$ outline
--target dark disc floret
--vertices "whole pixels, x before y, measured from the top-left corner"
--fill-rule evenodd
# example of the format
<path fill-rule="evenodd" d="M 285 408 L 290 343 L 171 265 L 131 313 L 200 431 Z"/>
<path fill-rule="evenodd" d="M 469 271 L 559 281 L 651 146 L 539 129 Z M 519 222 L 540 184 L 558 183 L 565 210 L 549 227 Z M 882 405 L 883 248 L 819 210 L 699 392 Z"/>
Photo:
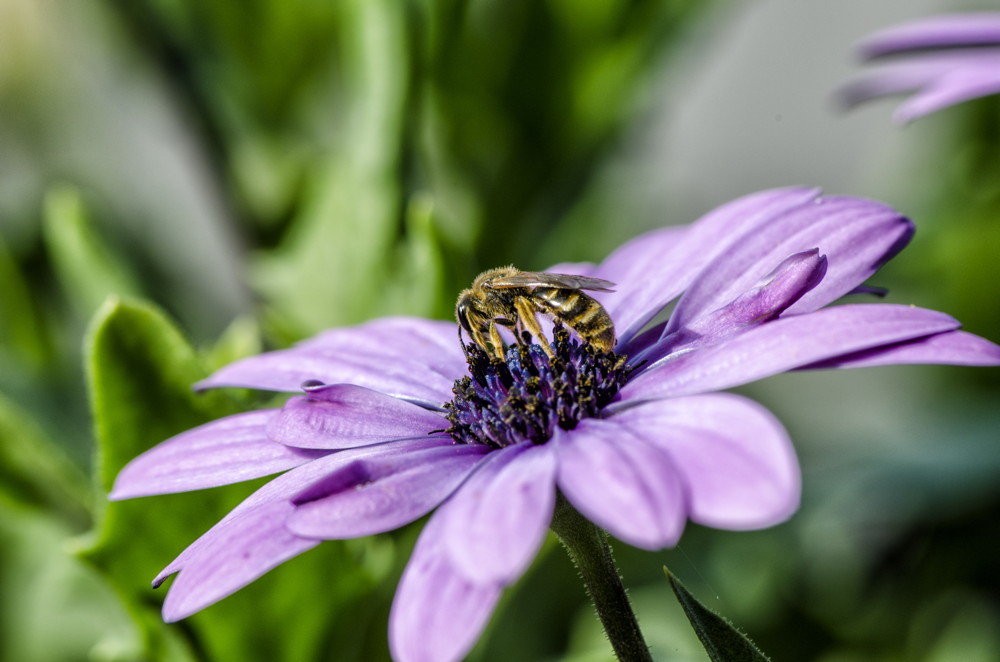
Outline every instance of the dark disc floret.
<path fill-rule="evenodd" d="M 612 399 L 625 382 L 631 369 L 627 364 L 625 356 L 597 350 L 591 345 L 571 338 L 567 329 L 557 325 L 553 334 L 553 357 L 549 357 L 537 343 L 517 343 L 507 348 L 504 362 L 493 359 L 479 346 L 470 343 L 465 348 L 470 375 L 457 380 L 453 387 L 454 399 L 445 405 L 451 427 L 446 430 L 459 443 L 477 443 L 499 448 L 527 441 L 540 444 L 550 439 L 557 425 L 566 430 L 573 429 L 581 419 L 596 416 Z"/>

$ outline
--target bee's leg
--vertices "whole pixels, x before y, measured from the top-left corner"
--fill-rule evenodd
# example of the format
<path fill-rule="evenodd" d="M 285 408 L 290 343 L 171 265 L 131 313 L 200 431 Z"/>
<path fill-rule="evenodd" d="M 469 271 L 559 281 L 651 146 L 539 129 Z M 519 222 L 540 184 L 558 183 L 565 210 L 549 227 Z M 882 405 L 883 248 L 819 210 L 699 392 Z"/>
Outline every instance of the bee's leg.
<path fill-rule="evenodd" d="M 500 361 L 504 361 L 504 344 L 497 328 L 496 322 L 493 319 L 488 324 L 488 331 L 490 339 L 493 345 L 493 355 Z"/>
<path fill-rule="evenodd" d="M 516 298 L 514 304 L 518 314 L 518 319 L 528 332 L 536 338 L 545 352 L 550 358 L 554 358 L 554 353 L 548 341 L 545 337 L 539 324 L 536 317 L 536 309 L 526 298 Z"/>

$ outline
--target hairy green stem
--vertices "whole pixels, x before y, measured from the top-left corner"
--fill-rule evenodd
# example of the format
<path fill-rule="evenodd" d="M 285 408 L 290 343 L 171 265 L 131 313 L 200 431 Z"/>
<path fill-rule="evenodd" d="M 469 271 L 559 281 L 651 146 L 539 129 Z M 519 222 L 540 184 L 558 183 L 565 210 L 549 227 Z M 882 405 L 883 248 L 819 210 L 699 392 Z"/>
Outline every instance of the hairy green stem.
<path fill-rule="evenodd" d="M 560 495 L 557 504 L 551 527 L 565 548 L 580 573 L 590 598 L 618 659 L 624 662 L 652 662 L 652 658 L 630 604 L 609 544 L 607 534 L 583 516 Z"/>

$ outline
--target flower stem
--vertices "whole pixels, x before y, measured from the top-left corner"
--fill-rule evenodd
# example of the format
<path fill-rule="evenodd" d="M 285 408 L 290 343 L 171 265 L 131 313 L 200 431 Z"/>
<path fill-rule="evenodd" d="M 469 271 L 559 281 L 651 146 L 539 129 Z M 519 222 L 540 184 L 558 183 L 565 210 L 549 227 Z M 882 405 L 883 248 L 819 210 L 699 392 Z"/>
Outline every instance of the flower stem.
<path fill-rule="evenodd" d="M 630 604 L 609 544 L 607 534 L 583 516 L 559 494 L 551 527 L 565 548 L 580 573 L 590 598 L 618 659 L 624 662 L 652 662 L 652 658 Z"/>

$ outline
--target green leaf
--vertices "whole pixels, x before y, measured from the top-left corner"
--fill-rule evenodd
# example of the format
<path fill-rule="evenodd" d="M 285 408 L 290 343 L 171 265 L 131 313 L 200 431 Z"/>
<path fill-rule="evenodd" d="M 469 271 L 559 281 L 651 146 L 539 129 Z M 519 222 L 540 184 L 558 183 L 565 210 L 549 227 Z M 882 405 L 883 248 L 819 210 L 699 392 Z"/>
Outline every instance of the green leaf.
<path fill-rule="evenodd" d="M 664 572 L 676 596 L 695 631 L 713 662 L 769 662 L 769 658 L 760 651 L 750 640 L 725 618 L 709 609 L 696 599 L 665 566 Z"/>
<path fill-rule="evenodd" d="M 206 357 L 207 368 L 211 371 L 238 360 L 260 353 L 261 349 L 261 334 L 257 321 L 250 317 L 237 317 L 225 330 L 222 335 L 208 351 Z"/>
<path fill-rule="evenodd" d="M 88 525 L 93 497 L 92 489 L 83 475 L 59 447 L 51 441 L 39 425 L 13 403 L 0 394 L 0 490 L 9 494 L 12 500 L 59 515 L 59 519 L 80 529 Z"/>
<path fill-rule="evenodd" d="M 94 573 L 93 569 L 67 553 L 66 544 L 73 531 L 65 522 L 42 509 L 13 500 L 0 491 L 0 587 L 0 659 L 22 662 L 69 662 L 81 660 L 138 660 L 143 659 L 135 629 L 110 586 Z"/>
<path fill-rule="evenodd" d="M 28 368 L 38 370 L 49 356 L 50 351 L 40 318 L 26 281 L 15 259 L 0 235 L 0 369 L 8 375 L 14 370 Z M 7 364 L 17 367 L 8 368 Z"/>
<path fill-rule="evenodd" d="M 199 650 L 212 660 L 324 659 L 337 649 L 339 659 L 365 659 L 361 635 L 368 621 L 378 614 L 363 601 L 385 575 L 392 550 L 384 540 L 368 539 L 347 544 L 330 541 L 284 565 L 223 601 L 178 624 L 165 625 L 157 612 L 165 592 L 150 589 L 150 580 L 178 554 L 264 481 L 252 482 L 197 492 L 108 503 L 98 529 L 90 540 L 80 542 L 82 555 L 101 569 L 118 588 L 140 632 L 144 655 L 150 659 L 192 659 Z M 200 359 L 178 330 L 158 310 L 146 304 L 111 299 L 102 306 L 91 325 L 87 346 L 88 383 L 99 451 L 97 469 L 101 489 L 108 490 L 121 467 L 138 454 L 174 434 L 236 410 L 233 400 L 221 392 L 193 394 L 190 385 L 207 374 Z M 384 639 L 384 618 L 375 633 L 379 641 Z M 350 621 L 350 628 L 335 625 Z"/>
<path fill-rule="evenodd" d="M 111 250 L 95 230 L 86 214 L 79 193 L 75 188 L 61 186 L 52 188 L 46 197 L 44 231 L 45 242 L 56 274 L 64 291 L 78 312 L 86 319 L 110 295 L 134 296 L 138 294 L 137 280 L 128 270 L 120 257 Z"/>

